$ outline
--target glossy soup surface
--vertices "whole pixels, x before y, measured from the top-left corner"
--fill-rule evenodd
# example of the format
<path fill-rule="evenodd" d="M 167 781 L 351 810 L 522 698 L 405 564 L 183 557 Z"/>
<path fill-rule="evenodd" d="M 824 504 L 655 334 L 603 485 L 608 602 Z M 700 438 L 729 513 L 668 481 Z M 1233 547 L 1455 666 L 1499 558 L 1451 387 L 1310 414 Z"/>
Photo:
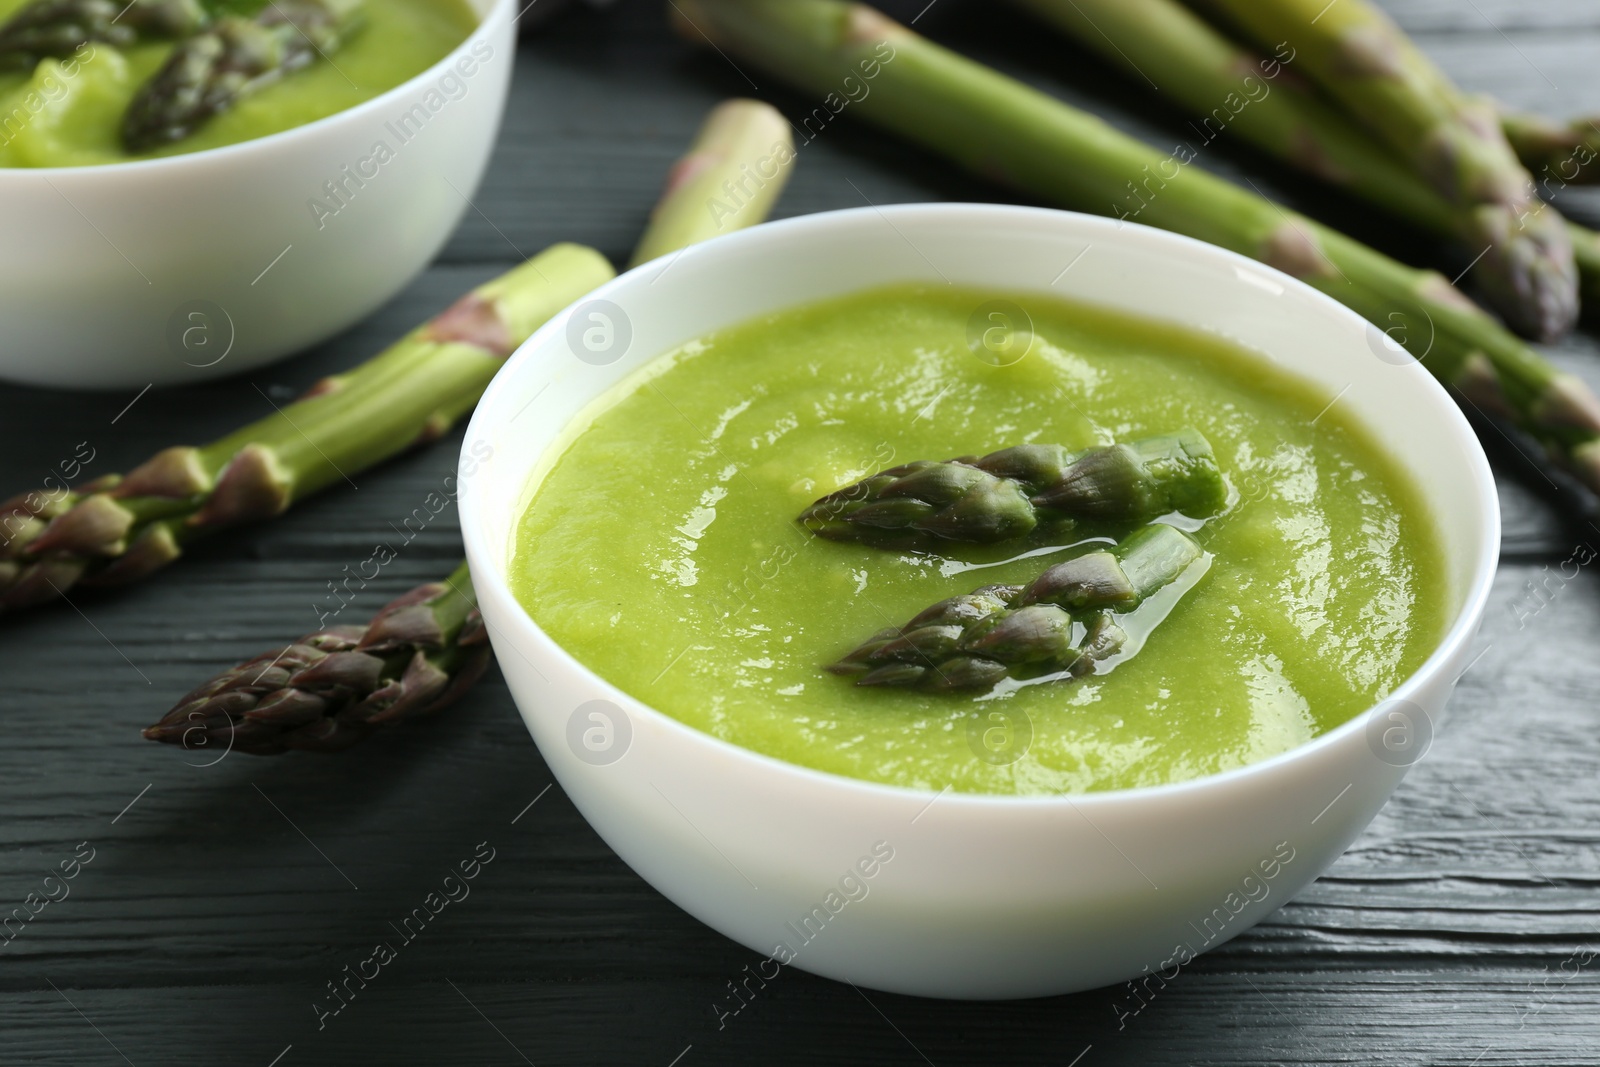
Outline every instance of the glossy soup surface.
<path fill-rule="evenodd" d="M 551 636 L 614 685 L 681 721 L 740 746 L 813 768 L 900 786 L 1007 794 L 1079 792 L 1181 781 L 1274 756 L 1342 723 L 1382 698 L 1425 661 L 1445 628 L 1447 593 L 1437 536 L 1418 493 L 1327 395 L 1248 353 L 1206 336 L 1087 307 L 1025 297 L 1036 334 L 1026 357 L 1006 367 L 976 359 L 967 343 L 969 316 L 994 294 L 899 286 L 785 311 L 713 334 L 658 358 L 589 407 L 549 456 L 519 529 L 511 576 L 518 599 Z M 1197 533 L 1213 561 L 1137 654 L 1107 674 L 984 696 L 862 689 L 821 669 L 862 640 L 939 600 L 993 582 L 1025 582 L 1069 549 L 1036 542 L 946 552 L 955 559 L 816 540 L 793 520 L 812 499 L 895 463 L 987 452 L 1027 441 L 1080 447 L 1168 432 L 1188 425 L 1207 435 L 1233 488 L 1231 507 Z"/>

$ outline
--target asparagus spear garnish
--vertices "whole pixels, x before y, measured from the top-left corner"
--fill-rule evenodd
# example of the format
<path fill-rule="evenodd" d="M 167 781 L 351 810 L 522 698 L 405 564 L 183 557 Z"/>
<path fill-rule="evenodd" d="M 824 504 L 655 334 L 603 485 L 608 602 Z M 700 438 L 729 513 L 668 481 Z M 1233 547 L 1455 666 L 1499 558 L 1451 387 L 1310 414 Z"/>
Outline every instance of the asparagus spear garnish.
<path fill-rule="evenodd" d="M 1503 135 L 1494 106 L 1485 100 L 1468 98 L 1426 57 L 1385 13 L 1366 0 L 1209 0 L 1248 33 L 1268 46 L 1283 41 L 1295 52 L 1294 67 L 1308 75 L 1422 176 L 1460 213 L 1460 222 L 1476 249 L 1485 249 L 1477 270 L 1486 294 L 1514 329 L 1546 341 L 1563 335 L 1575 323 L 1578 311 L 1576 271 L 1566 227 L 1556 213 L 1543 210 L 1530 176 Z"/>
<path fill-rule="evenodd" d="M 99 42 L 123 48 L 148 39 L 179 39 L 196 33 L 208 23 L 208 13 L 198 0 L 35 0 L 19 9 L 0 28 L 0 70 L 32 70 L 42 58 L 66 58 L 86 43 Z"/>
<path fill-rule="evenodd" d="M 178 702 L 145 736 L 152 740 L 191 747 L 232 745 L 241 751 L 267 755 L 291 749 L 330 751 L 349 746 L 381 727 L 432 713 L 455 699 L 473 683 L 491 658 L 466 562 L 441 582 L 422 585 L 389 604 L 366 626 L 338 626 L 307 635 L 294 643 L 222 672 Z M 762 220 L 786 179 L 794 153 L 787 123 L 768 104 L 733 99 L 714 108 L 687 156 L 674 169 L 639 246 L 662 254 Z M 688 160 L 716 187 L 723 180 L 735 180 L 777 148 L 785 163 L 770 179 L 773 195 L 729 218 L 708 210 L 701 185 L 681 180 Z M 480 305 L 459 315 L 460 327 L 495 327 Z M 360 408 L 343 412 L 343 417 L 361 419 Z M 470 408 L 488 378 L 464 403 Z"/>
<path fill-rule="evenodd" d="M 1133 526 L 1174 511 L 1199 519 L 1216 514 L 1226 503 L 1227 487 L 1208 441 L 1197 430 L 1185 429 L 1175 434 L 1077 451 L 1050 444 L 1017 445 L 979 458 L 967 456 L 943 462 L 917 461 L 887 469 L 818 499 L 798 519 L 816 535 L 838 541 L 856 541 L 880 547 L 925 548 L 946 541 L 988 544 L 1024 537 L 1042 524 L 1054 533 L 1066 532 L 1079 522 L 1111 522 Z"/>
<path fill-rule="evenodd" d="M 186 542 L 220 527 L 272 518 L 309 494 L 349 478 L 415 444 L 434 440 L 472 407 L 506 356 L 556 311 L 613 275 L 603 255 L 578 245 L 557 245 L 479 288 L 381 354 L 356 367 L 318 382 L 302 399 L 209 445 L 168 448 L 125 475 L 109 475 L 70 493 L 30 492 L 0 504 L 0 611 L 48 602 L 75 585 L 115 585 L 139 579 L 177 558 Z"/>
<path fill-rule="evenodd" d="M 1187 234 L 1276 266 L 1348 305 L 1418 357 L 1430 371 L 1481 410 L 1508 419 L 1593 490 L 1600 493 L 1600 401 L 1576 377 L 1559 372 L 1433 272 L 1416 271 L 1322 225 L 1124 135 L 1097 118 L 927 41 L 867 6 L 831 0 L 674 0 L 681 31 L 694 40 L 710 39 L 730 55 L 745 58 L 812 93 L 829 93 L 839 71 L 876 63 L 872 92 L 850 106 L 849 113 L 886 127 L 987 177 L 998 178 L 1062 206 L 1121 217 Z"/>
<path fill-rule="evenodd" d="M 217 675 L 187 695 L 155 725 L 144 730 L 144 737 L 193 749 L 211 746 L 255 754 L 274 754 L 289 750 L 337 751 L 360 741 L 374 729 L 427 715 L 451 703 L 476 681 L 492 658 L 487 635 L 464 564 L 442 582 L 421 585 L 387 605 L 365 626 L 336 626 L 306 635 L 284 649 L 263 655 Z"/>
<path fill-rule="evenodd" d="M 186 138 L 214 116 L 233 107 L 241 99 L 271 85 L 288 75 L 337 50 L 360 24 L 362 0 L 274 0 L 253 17 L 227 16 L 179 42 L 162 67 L 140 88 L 129 105 L 122 124 L 122 141 L 130 154 L 146 151 Z"/>
<path fill-rule="evenodd" d="M 1127 637 L 1113 615 L 1129 612 L 1176 579 L 1205 554 L 1191 536 L 1164 524 L 1147 525 L 1111 548 L 1094 550 L 1048 568 L 1028 585 L 991 585 L 936 603 L 901 627 L 883 630 L 829 667 L 834 673 L 857 676 L 857 686 L 911 688 L 939 691 L 988 689 L 1004 679 L 1067 678 L 1092 673 L 1100 663 L 1123 647 Z"/>

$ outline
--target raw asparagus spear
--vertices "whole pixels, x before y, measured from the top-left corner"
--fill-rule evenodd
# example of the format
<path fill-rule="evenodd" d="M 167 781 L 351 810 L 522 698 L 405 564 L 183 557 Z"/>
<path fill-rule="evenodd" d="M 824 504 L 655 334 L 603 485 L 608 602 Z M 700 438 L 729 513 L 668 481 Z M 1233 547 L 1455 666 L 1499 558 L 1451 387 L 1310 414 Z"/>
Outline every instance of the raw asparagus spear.
<path fill-rule="evenodd" d="M 320 630 L 283 649 L 267 653 L 221 673 L 185 697 L 144 734 L 149 739 L 193 748 L 232 745 L 242 751 L 268 755 L 290 749 L 337 750 L 361 740 L 376 728 L 428 714 L 455 699 L 478 678 L 490 656 L 466 563 L 442 582 L 422 585 L 389 604 L 366 626 L 339 626 Z M 794 156 L 786 122 L 770 106 L 747 99 L 724 102 L 712 112 L 685 159 L 700 159 L 714 185 L 723 178 L 736 180 L 775 147 L 769 133 L 785 151 L 785 169 Z M 670 178 L 639 247 L 654 247 L 660 255 L 674 250 L 664 233 L 687 246 L 733 228 L 759 223 L 773 202 L 770 198 L 728 220 L 709 212 L 700 186 Z M 463 324 L 483 321 L 481 311 L 462 316 Z"/>
<path fill-rule="evenodd" d="M 66 58 L 86 43 L 99 41 L 122 49 L 143 40 L 184 38 L 197 32 L 207 24 L 208 14 L 197 0 L 35 0 L 20 9 L 0 27 L 0 70 L 31 70 L 42 58 Z"/>
<path fill-rule="evenodd" d="M 122 142 L 129 153 L 143 152 L 186 138 L 216 115 L 233 107 L 237 102 L 338 49 L 359 26 L 362 0 L 274 0 L 252 18 L 228 16 L 180 42 L 161 68 L 141 87 L 130 103 L 122 124 Z"/>
<path fill-rule="evenodd" d="M 712 111 L 703 125 L 690 152 L 672 167 L 647 231 L 634 252 L 629 266 L 635 266 L 724 232 L 731 232 L 765 220 L 787 183 L 794 154 L 789 124 L 777 110 L 755 101 L 737 99 L 724 102 Z"/>
<path fill-rule="evenodd" d="M 1474 236 L 1445 198 L 1353 121 L 1292 74 L 1292 68 L 1276 58 L 1264 58 L 1233 42 L 1176 0 L 1014 0 L 1137 77 L 1147 70 L 1161 72 L 1161 93 L 1197 115 L 1193 127 L 1206 143 L 1230 130 L 1267 153 L 1364 198 L 1421 227 L 1468 244 Z M 1582 303 L 1600 302 L 1600 234 L 1568 221 L 1568 232 L 1579 273 Z"/>
<path fill-rule="evenodd" d="M 1066 678 L 1093 672 L 1096 664 L 1122 648 L 1127 636 L 1112 616 L 1131 611 L 1178 577 L 1205 554 L 1196 540 L 1169 525 L 1147 525 L 1110 549 L 1096 550 L 1050 567 L 1027 586 L 993 585 L 936 603 L 899 628 L 883 630 L 828 668 L 837 674 L 858 676 L 856 685 L 947 691 L 990 688 L 1005 679 L 1023 680 L 1053 675 Z"/>
<path fill-rule="evenodd" d="M 1561 123 L 1540 115 L 1521 111 L 1501 105 L 1499 111 L 1502 131 L 1523 163 L 1539 182 L 1551 179 L 1557 184 L 1600 184 L 1600 166 L 1595 165 L 1600 156 L 1600 121 L 1590 116 Z"/>
<path fill-rule="evenodd" d="M 184 542 L 218 527 L 273 518 L 305 496 L 349 478 L 415 444 L 434 440 L 472 407 L 506 356 L 556 311 L 612 276 L 611 267 L 598 252 L 576 245 L 557 245 L 474 291 L 381 354 L 351 370 L 320 381 L 299 401 L 208 446 L 167 448 L 126 475 L 110 475 L 70 493 L 31 492 L 0 504 L 0 609 L 25 607 L 51 600 L 76 585 L 113 585 L 140 579 L 179 556 Z"/>
<path fill-rule="evenodd" d="M 1192 166 L 1193 156 L 1166 155 L 1113 129 L 1103 121 L 927 41 L 867 6 L 831 0 L 674 0 L 679 27 L 691 40 L 711 40 L 732 56 L 743 57 L 814 94 L 831 93 L 838 71 L 876 63 L 872 91 L 848 111 L 907 137 L 984 176 L 997 178 L 1061 205 L 1170 229 L 1269 263 L 1344 302 L 1418 357 L 1430 371 L 1480 409 L 1511 421 L 1595 492 L 1600 492 L 1600 402 L 1576 377 L 1560 373 L 1434 273 L 1413 270 L 1333 230 Z"/>
<path fill-rule="evenodd" d="M 366 626 L 338 626 L 308 634 L 281 651 L 265 654 L 221 673 L 187 695 L 155 725 L 143 731 L 147 739 L 177 744 L 192 750 L 211 746 L 255 754 L 274 754 L 289 750 L 337 751 L 358 742 L 376 728 L 424 716 L 449 705 L 479 678 L 492 656 L 465 564 L 443 581 L 420 586 L 385 606 Z"/>
<path fill-rule="evenodd" d="M 919 461 L 887 469 L 817 500 L 798 519 L 815 534 L 829 539 L 896 548 L 928 548 L 941 540 L 987 544 L 1024 537 L 1042 523 L 1060 533 L 1083 520 L 1139 525 L 1174 510 L 1198 519 L 1216 514 L 1226 503 L 1227 487 L 1208 441 L 1198 432 L 1187 428 L 1175 434 L 1074 452 L 1057 445 L 1035 444 L 1012 447 L 981 457 L 963 457 L 943 462 Z"/>
<path fill-rule="evenodd" d="M 1461 213 L 1463 228 L 1473 233 L 1473 247 L 1486 249 L 1478 269 L 1483 286 L 1509 323 L 1525 334 L 1547 340 L 1561 336 L 1575 323 L 1578 309 L 1576 273 L 1566 229 L 1556 213 L 1542 210 L 1530 176 L 1502 134 L 1493 104 L 1464 96 L 1382 11 L 1364 0 L 1210 0 L 1244 30 L 1268 46 L 1281 41 L 1294 50 L 1296 65 L 1386 142 Z"/>

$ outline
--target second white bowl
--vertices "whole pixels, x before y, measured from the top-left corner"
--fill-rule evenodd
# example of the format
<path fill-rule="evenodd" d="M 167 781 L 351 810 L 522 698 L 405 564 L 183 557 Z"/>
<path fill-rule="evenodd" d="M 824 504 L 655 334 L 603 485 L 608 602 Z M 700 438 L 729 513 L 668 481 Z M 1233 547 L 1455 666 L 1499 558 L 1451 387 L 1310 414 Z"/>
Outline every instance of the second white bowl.
<path fill-rule="evenodd" d="M 432 68 L 372 100 L 303 126 L 235 145 L 153 160 L 75 168 L 0 168 L 0 197 L 7 218 L 0 230 L 0 262 L 7 266 L 0 292 L 0 378 L 37 385 L 105 389 L 193 382 L 249 369 L 326 339 L 387 301 L 432 259 L 461 218 L 486 166 L 505 103 L 514 57 L 513 0 L 468 0 L 484 20 L 468 39 Z"/>

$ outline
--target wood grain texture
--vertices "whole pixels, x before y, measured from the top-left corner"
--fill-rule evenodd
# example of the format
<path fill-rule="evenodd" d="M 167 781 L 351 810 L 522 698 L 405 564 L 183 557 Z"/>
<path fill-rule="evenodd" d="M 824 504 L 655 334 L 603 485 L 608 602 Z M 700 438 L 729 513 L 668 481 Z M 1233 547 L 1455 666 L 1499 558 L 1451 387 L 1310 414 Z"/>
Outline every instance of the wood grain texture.
<path fill-rule="evenodd" d="M 609 852 L 552 781 L 494 672 L 453 712 L 333 758 L 205 759 L 144 743 L 136 730 L 211 670 L 314 627 L 329 582 L 360 560 L 452 470 L 456 437 L 313 499 L 274 525 L 217 536 L 144 588 L 1 621 L 0 914 L 21 903 L 81 841 L 96 851 L 70 888 L 0 949 L 0 1063 L 41 1065 L 412 1064 L 837 1062 L 855 1064 L 1593 1064 L 1600 1061 L 1600 924 L 1600 588 L 1590 572 L 1565 579 L 1559 563 L 1600 530 L 1574 528 L 1551 511 L 1537 478 L 1502 478 L 1506 550 L 1476 665 L 1465 675 L 1432 749 L 1369 829 L 1330 871 L 1254 929 L 1200 958 L 1137 1014 L 1119 1020 L 1117 989 L 1015 1004 L 950 1004 L 879 995 L 789 971 L 721 1027 L 711 1005 L 752 957 L 672 907 Z M 488 180 L 438 263 L 369 320 L 311 353 L 240 379 L 146 395 L 75 396 L 14 387 L 0 388 L 0 487 L 29 487 L 84 440 L 97 449 L 91 475 L 125 468 L 166 443 L 207 438 L 267 410 L 257 386 L 276 399 L 370 354 L 474 284 L 553 240 L 579 240 L 624 259 L 670 163 L 714 100 L 754 92 L 796 113 L 810 105 L 670 38 L 654 1 L 569 12 L 523 42 L 511 110 Z M 1564 113 L 1600 107 L 1600 15 L 1579 1 L 1394 0 L 1394 13 L 1465 85 Z M 1154 94 L 1074 51 L 975 0 L 938 0 L 917 27 L 1163 145 L 1183 132 Z M 842 120 L 806 146 L 779 214 L 921 199 L 1008 199 L 1010 195 Z M 360 958 L 480 841 L 497 850 L 465 901 L 452 905 L 320 1031 L 313 1003 L 331 1004 L 324 985 Z M 1451 266 L 1438 247 L 1225 145 L 1201 158 L 1416 262 Z M 452 566 L 460 547 L 449 511 L 414 539 L 348 610 L 363 612 Z M 1600 384 L 1600 345 L 1585 333 L 1551 351 L 1563 365 Z M 1537 61 L 1560 89 L 1540 81 L 1520 52 Z M 890 5 L 907 20 L 927 3 Z"/>

